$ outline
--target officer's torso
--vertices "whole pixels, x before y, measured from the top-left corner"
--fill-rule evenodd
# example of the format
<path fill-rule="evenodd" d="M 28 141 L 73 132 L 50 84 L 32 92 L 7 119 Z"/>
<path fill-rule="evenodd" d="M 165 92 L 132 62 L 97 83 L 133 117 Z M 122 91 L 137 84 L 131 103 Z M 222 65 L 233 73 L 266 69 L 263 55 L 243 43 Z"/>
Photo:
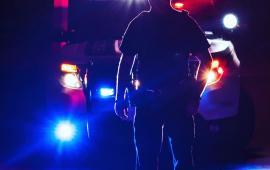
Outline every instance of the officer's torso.
<path fill-rule="evenodd" d="M 149 13 L 145 15 L 140 18 L 139 26 L 140 46 L 138 54 L 139 62 L 139 74 L 144 83 L 150 86 L 157 86 L 172 83 L 176 83 L 182 80 L 187 76 L 188 68 L 187 64 L 188 60 L 188 33 L 189 31 L 186 22 L 185 14 L 173 12 L 173 13 L 165 17 L 156 16 L 156 15 Z"/>

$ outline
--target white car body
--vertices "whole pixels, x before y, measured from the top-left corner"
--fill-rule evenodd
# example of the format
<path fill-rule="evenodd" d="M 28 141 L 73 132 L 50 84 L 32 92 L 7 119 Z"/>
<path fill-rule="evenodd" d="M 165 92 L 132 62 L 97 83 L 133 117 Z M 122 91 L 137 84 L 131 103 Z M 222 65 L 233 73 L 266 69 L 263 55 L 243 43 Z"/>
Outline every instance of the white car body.
<path fill-rule="evenodd" d="M 240 72 L 239 68 L 240 66 L 240 62 L 236 55 L 234 47 L 231 41 L 227 41 L 222 39 L 208 39 L 211 46 L 209 50 L 213 56 L 220 56 L 222 55 L 227 57 L 227 60 L 231 60 L 228 65 L 228 66 L 221 79 L 217 83 L 207 86 L 202 96 L 199 108 L 199 112 L 205 120 L 213 120 L 226 118 L 235 116 L 238 112 L 240 89 Z"/>

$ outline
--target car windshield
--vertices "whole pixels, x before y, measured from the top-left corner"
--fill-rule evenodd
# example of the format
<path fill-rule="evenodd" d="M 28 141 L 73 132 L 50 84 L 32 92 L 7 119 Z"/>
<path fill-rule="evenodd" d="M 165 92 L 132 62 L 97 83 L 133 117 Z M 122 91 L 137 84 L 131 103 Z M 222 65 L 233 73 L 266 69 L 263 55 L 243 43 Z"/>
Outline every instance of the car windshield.
<path fill-rule="evenodd" d="M 69 30 L 75 30 L 77 39 L 92 41 L 100 40 L 115 39 L 119 39 L 122 35 L 126 28 L 130 20 L 140 13 L 142 10 L 146 10 L 150 6 L 145 2 L 139 3 L 121 0 L 108 1 L 100 0 L 90 1 L 92 0 L 71 0 L 69 8 Z"/>

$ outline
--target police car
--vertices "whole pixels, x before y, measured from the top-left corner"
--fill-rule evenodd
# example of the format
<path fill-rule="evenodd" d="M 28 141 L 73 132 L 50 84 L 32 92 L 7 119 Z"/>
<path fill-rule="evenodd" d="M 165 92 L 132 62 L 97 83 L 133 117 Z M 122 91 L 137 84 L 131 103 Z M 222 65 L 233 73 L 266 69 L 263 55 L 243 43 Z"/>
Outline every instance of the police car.
<path fill-rule="evenodd" d="M 93 103 L 101 103 L 105 102 L 110 104 L 113 103 L 115 92 L 115 79 L 118 62 L 120 58 L 120 53 L 119 48 L 120 40 L 113 40 L 109 41 L 102 41 L 91 43 L 68 44 L 62 48 L 62 54 L 66 60 L 59 64 L 61 75 L 59 78 L 59 82 L 62 87 L 62 92 L 69 96 L 75 111 L 77 110 L 76 107 L 80 105 L 91 110 L 97 106 Z M 239 119 L 239 114 L 245 114 L 239 112 L 242 106 L 242 101 L 238 101 L 242 98 L 243 89 L 241 89 L 240 76 L 240 62 L 238 58 L 233 45 L 231 41 L 225 40 L 221 38 L 212 38 L 213 36 L 211 32 L 206 32 L 209 42 L 211 46 L 210 49 L 213 59 L 211 71 L 205 75 L 207 79 L 207 87 L 202 97 L 199 109 L 199 113 L 202 119 L 209 123 L 209 131 L 214 134 L 218 134 L 222 131 L 222 127 L 218 122 L 226 121 L 226 119 L 235 118 Z M 192 60 L 189 62 L 192 64 Z"/>

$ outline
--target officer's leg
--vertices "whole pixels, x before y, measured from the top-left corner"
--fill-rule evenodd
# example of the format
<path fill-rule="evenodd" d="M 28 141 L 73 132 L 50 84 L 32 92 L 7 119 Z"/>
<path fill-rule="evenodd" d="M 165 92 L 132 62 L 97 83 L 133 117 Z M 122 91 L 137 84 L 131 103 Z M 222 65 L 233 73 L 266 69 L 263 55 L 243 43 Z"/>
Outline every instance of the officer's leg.
<path fill-rule="evenodd" d="M 170 138 L 169 140 L 167 133 L 166 135 L 166 130 L 164 129 L 166 129 L 164 126 L 163 139 L 161 151 L 159 158 L 159 170 L 173 170 L 173 157 L 171 153 L 171 147 L 172 147 L 170 143 Z"/>
<path fill-rule="evenodd" d="M 193 157 L 192 153 L 194 138 L 194 126 L 192 117 L 188 117 L 182 116 L 180 117 L 176 117 L 168 122 L 170 124 L 167 124 L 169 132 L 170 142 L 171 147 L 174 160 L 175 169 L 178 170 L 192 170 L 193 168 Z M 165 126 L 166 128 L 166 123 Z"/>
<path fill-rule="evenodd" d="M 136 111 L 136 115 L 134 125 L 134 138 L 137 154 L 137 168 L 140 170 L 156 170 L 158 165 L 158 157 L 160 150 L 162 134 L 162 122 L 160 114 L 160 111 L 158 111 L 158 106 L 153 103 L 157 103 L 157 100 L 150 101 L 152 102 L 146 101 L 143 103 L 148 105 L 142 105 L 141 107 L 137 107 Z"/>

